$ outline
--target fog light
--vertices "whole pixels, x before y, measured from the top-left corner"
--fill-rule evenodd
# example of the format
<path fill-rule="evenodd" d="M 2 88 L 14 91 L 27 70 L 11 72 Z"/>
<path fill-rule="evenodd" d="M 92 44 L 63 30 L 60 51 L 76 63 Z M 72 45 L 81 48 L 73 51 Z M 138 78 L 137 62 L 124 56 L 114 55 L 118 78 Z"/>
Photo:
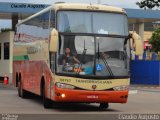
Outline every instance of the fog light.
<path fill-rule="evenodd" d="M 67 96 L 65 94 L 61 94 L 61 97 L 64 98 Z"/>

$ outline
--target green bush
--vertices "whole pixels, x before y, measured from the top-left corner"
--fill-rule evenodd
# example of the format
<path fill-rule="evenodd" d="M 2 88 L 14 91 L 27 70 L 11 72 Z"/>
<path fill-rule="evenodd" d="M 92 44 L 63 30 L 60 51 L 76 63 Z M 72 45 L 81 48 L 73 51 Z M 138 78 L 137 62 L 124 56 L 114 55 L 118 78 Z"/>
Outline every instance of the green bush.
<path fill-rule="evenodd" d="M 12 29 L 8 28 L 3 28 L 2 27 L 1 32 L 5 32 L 12 31 Z"/>
<path fill-rule="evenodd" d="M 160 28 L 156 29 L 153 33 L 152 36 L 149 41 L 149 42 L 152 46 L 152 47 L 151 51 L 155 52 L 159 52 L 160 50 Z"/>

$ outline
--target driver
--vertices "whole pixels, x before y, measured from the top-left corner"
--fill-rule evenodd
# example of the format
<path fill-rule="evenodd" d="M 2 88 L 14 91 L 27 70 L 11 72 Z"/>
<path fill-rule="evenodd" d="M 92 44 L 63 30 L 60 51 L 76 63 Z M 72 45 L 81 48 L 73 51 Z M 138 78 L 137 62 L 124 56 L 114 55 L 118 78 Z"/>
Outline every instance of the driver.
<path fill-rule="evenodd" d="M 80 63 L 80 62 L 75 56 L 71 55 L 71 53 L 70 48 L 66 48 L 65 50 L 65 54 L 62 59 L 63 59 L 62 64 L 63 62 L 63 65 L 69 64 L 70 65 L 77 64 L 75 63 Z"/>
<path fill-rule="evenodd" d="M 103 52 L 100 54 L 100 55 L 102 59 L 107 59 L 111 57 L 107 54 Z"/>

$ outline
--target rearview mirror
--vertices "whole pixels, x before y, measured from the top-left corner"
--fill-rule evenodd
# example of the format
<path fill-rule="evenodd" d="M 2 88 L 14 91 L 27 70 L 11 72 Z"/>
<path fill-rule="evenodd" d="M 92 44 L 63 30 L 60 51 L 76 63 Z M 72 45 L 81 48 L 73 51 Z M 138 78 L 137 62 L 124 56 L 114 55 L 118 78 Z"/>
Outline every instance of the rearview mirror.
<path fill-rule="evenodd" d="M 49 49 L 50 52 L 57 52 L 58 40 L 58 31 L 55 29 L 54 28 L 51 32 L 50 40 Z"/>
<path fill-rule="evenodd" d="M 138 55 L 142 56 L 143 54 L 143 41 L 139 35 L 135 32 L 131 33 L 131 40 L 132 38 L 134 42 L 132 42 L 131 48 L 132 46 L 135 50 L 137 56 Z"/>

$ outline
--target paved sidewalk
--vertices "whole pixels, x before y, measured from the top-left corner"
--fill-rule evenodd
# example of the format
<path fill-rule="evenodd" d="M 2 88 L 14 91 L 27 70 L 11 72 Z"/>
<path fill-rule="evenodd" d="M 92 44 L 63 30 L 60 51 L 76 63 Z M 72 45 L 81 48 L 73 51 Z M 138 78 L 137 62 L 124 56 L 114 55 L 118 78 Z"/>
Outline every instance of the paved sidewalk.
<path fill-rule="evenodd" d="M 130 91 L 137 90 L 137 93 L 142 92 L 147 92 L 160 93 L 160 86 L 152 85 L 130 85 L 130 89 L 129 87 Z"/>
<path fill-rule="evenodd" d="M 131 83 L 130 88 L 139 88 L 152 89 L 160 89 L 160 85 L 146 85 L 136 84 L 132 84 Z"/>
<path fill-rule="evenodd" d="M 18 89 L 16 87 L 11 84 L 5 85 L 2 83 L 0 83 L 0 90 L 5 90 L 3 89 L 7 90 L 11 90 L 14 89 L 12 90 Z"/>

